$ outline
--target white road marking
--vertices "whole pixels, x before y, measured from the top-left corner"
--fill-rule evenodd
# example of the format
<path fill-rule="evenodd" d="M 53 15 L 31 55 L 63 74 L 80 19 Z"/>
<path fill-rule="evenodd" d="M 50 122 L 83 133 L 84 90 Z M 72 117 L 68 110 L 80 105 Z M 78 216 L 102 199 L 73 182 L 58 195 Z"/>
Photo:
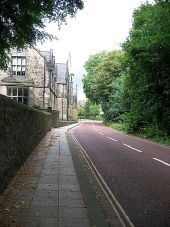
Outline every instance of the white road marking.
<path fill-rule="evenodd" d="M 107 138 L 112 140 L 115 141 L 119 141 L 108 136 Z"/>
<path fill-rule="evenodd" d="M 82 154 L 90 168 L 94 175 L 96 179 L 103 191 L 111 205 L 113 209 L 117 215 L 122 224 L 123 227 L 124 227 L 128 226 L 124 223 L 124 221 L 121 216 L 123 215 L 124 219 L 127 221 L 130 227 L 135 227 L 128 216 L 123 209 L 120 204 L 117 200 L 115 196 L 114 196 L 112 192 L 109 188 L 107 184 L 104 180 L 100 173 L 99 173 L 97 169 L 90 158 L 87 154 L 85 150 L 79 142 L 72 131 L 71 132 L 72 136 L 79 147 Z M 114 203 L 118 206 L 119 210 L 115 207 Z M 121 213 L 122 215 L 120 215 L 120 211 Z M 104 184 L 104 188 L 103 186 Z"/>
<path fill-rule="evenodd" d="M 92 125 L 95 131 L 98 132 L 98 131 L 92 122 Z"/>
<path fill-rule="evenodd" d="M 170 166 L 170 164 L 159 159 L 155 158 L 153 158 L 153 159 L 162 163 L 165 165 Z"/>
<path fill-rule="evenodd" d="M 103 133 L 99 132 L 98 131 L 99 134 L 104 135 Z"/>
<path fill-rule="evenodd" d="M 144 152 L 140 150 L 135 148 L 123 143 L 123 145 L 128 147 L 139 152 Z"/>
<path fill-rule="evenodd" d="M 132 135 L 128 135 L 122 132 L 118 131 L 115 130 L 108 127 L 106 128 L 108 128 L 112 131 L 114 131 L 114 132 L 122 135 L 127 137 L 134 138 L 132 139 L 143 141 L 147 143 L 154 144 L 158 146 L 164 147 L 165 148 L 170 149 L 170 146 L 157 143 L 157 142 L 146 140 L 148 139 L 143 139 Z"/>

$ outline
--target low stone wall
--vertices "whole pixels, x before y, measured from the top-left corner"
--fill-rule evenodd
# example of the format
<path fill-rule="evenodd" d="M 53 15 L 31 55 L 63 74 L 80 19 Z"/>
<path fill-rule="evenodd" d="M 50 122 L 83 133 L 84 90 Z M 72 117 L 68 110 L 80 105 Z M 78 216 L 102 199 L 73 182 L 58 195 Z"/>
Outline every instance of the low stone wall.
<path fill-rule="evenodd" d="M 38 144 L 40 141 L 50 129 L 51 125 L 51 114 L 38 110 L 29 107 L 20 103 L 14 101 L 0 94 L 0 192 L 2 192 L 7 185 L 10 179 L 12 178 L 28 156 Z"/>
<path fill-rule="evenodd" d="M 59 111 L 55 110 L 52 110 L 51 114 L 53 115 L 51 116 L 52 118 L 51 122 L 51 126 L 55 128 L 59 127 Z"/>

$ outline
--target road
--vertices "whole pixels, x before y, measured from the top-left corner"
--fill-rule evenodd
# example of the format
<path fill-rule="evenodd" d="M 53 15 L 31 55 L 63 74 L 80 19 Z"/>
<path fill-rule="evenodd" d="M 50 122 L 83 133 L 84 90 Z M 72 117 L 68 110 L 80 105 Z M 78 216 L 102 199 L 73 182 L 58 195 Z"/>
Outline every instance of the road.
<path fill-rule="evenodd" d="M 73 133 L 90 158 L 93 163 L 107 184 L 109 188 L 132 222 L 137 227 L 166 227 L 170 226 L 170 147 L 168 147 L 134 137 L 128 136 L 106 127 L 101 123 L 93 122 L 83 122 L 82 124 L 73 130 Z"/>

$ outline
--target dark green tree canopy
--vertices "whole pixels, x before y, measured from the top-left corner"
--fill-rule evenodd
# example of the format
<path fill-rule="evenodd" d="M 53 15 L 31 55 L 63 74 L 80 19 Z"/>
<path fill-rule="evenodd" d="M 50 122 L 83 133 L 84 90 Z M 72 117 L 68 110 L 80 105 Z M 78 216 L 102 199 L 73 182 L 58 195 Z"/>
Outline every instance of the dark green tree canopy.
<path fill-rule="evenodd" d="M 63 22 L 66 22 L 67 15 L 73 16 L 76 14 L 77 10 L 81 10 L 83 7 L 83 0 L 1 0 L 0 3 L 0 68 L 4 68 L 6 64 L 7 56 L 6 52 L 9 48 L 14 47 L 22 48 L 27 44 L 32 44 L 38 41 L 43 40 L 46 38 L 53 38 L 53 36 L 43 31 L 45 22 L 49 22 L 54 21 L 58 22 L 59 27 Z"/>
<path fill-rule="evenodd" d="M 84 90 L 89 100 L 100 103 L 103 111 L 105 120 L 117 122 L 124 122 L 128 131 L 132 133 L 143 133 L 149 136 L 170 136 L 170 0 L 155 0 L 155 2 L 151 3 L 146 2 L 134 11 L 133 16 L 133 22 L 131 30 L 127 39 L 122 46 L 124 51 L 118 51 L 106 52 L 103 56 L 101 53 L 91 56 L 85 64 L 85 68 L 87 72 L 83 80 Z"/>
<path fill-rule="evenodd" d="M 136 122 L 136 126 L 137 130 L 140 126 L 152 124 L 160 129 L 165 130 L 170 134 L 170 64 L 169 66 L 170 60 L 170 1 L 160 0 L 153 4 L 145 3 L 135 11 L 133 17 L 134 19 L 132 28 L 128 39 L 123 46 L 129 65 L 129 74 L 126 85 L 127 97 L 131 97 L 131 104 L 129 116 L 129 122 Z"/>

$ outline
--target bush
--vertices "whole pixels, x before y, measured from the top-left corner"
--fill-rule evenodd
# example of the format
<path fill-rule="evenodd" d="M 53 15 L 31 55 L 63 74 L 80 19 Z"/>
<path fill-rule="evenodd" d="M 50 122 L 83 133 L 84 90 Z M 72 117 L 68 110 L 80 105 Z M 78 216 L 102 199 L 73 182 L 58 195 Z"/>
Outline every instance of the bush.
<path fill-rule="evenodd" d="M 127 113 L 125 116 L 125 121 L 127 128 L 128 133 L 137 133 L 139 132 L 142 127 L 143 129 L 144 124 L 142 118 L 142 116 L 137 113 L 136 114 L 134 113 Z"/>
<path fill-rule="evenodd" d="M 164 137 L 166 136 L 164 132 L 158 129 L 159 128 L 153 125 L 150 126 L 146 127 L 142 129 L 140 133 L 141 133 L 143 134 L 145 138 L 151 138 Z"/>

